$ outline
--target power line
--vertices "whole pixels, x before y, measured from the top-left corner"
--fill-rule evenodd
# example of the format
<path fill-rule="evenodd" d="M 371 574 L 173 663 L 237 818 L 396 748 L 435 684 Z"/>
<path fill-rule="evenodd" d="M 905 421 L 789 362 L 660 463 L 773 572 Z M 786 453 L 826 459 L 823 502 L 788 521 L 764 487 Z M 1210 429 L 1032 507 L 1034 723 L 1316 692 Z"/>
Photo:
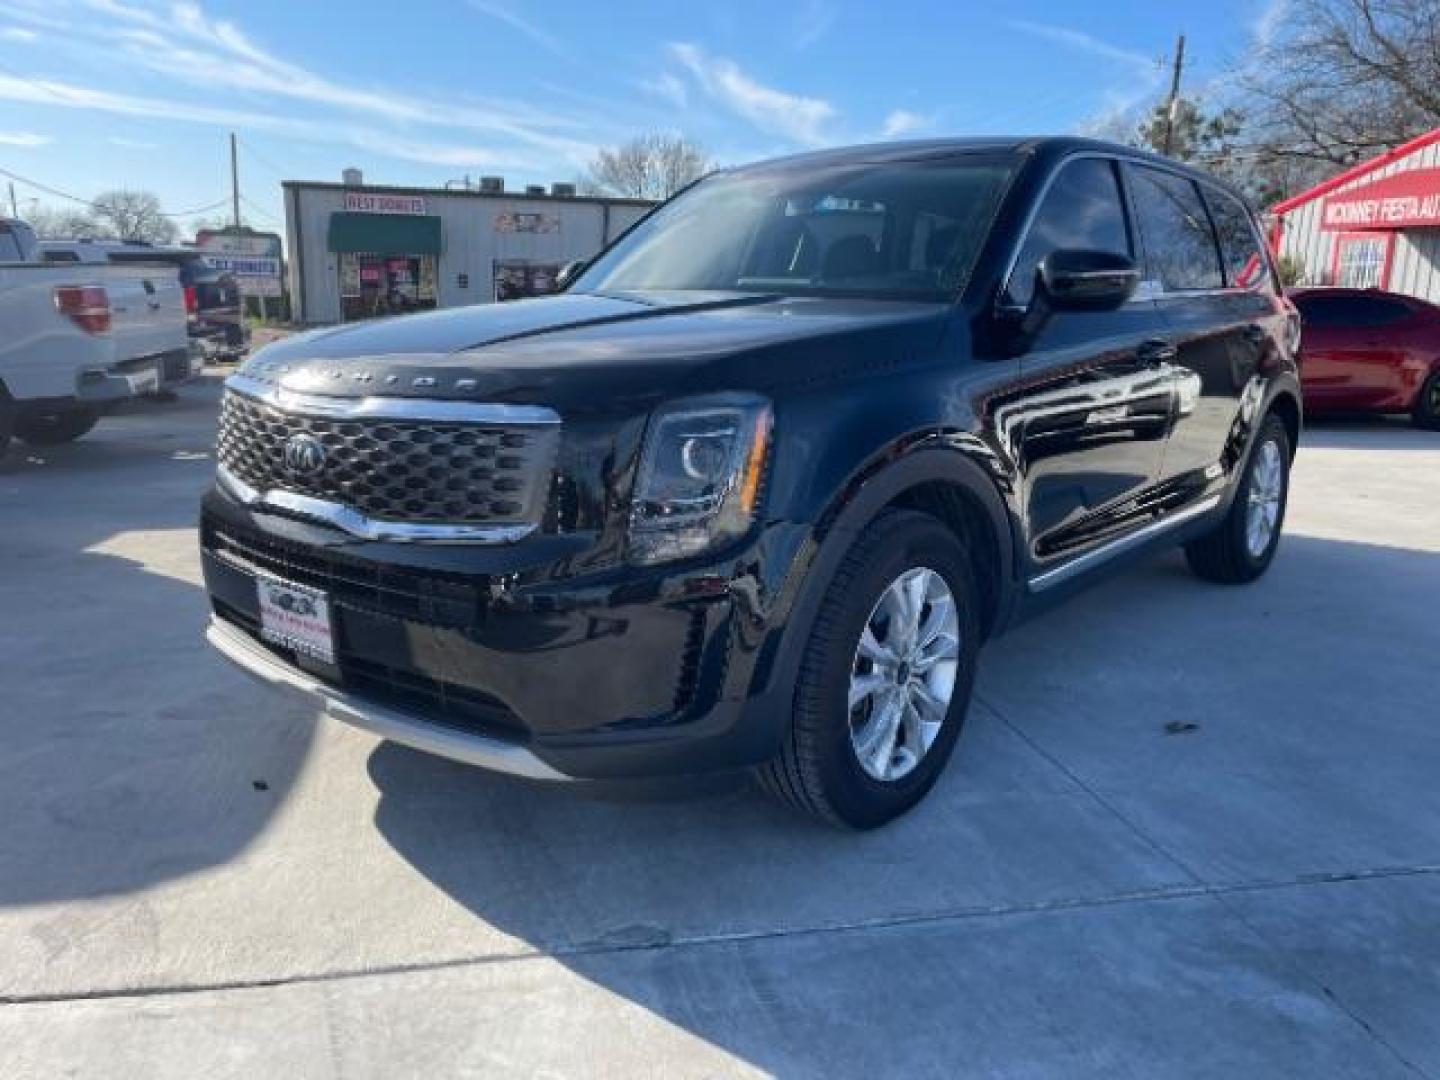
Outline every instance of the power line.
<path fill-rule="evenodd" d="M 96 210 L 104 211 L 110 208 L 106 204 L 95 202 L 2 168 L 0 174 L 9 178 L 58 198 L 62 198 Z M 160 216 L 171 218 L 181 218 L 215 209 L 224 205 L 228 200 L 222 199 L 213 203 L 198 207 L 177 211 L 159 211 Z"/>
<path fill-rule="evenodd" d="M 289 178 L 286 172 L 263 155 L 261 155 L 247 139 L 241 138 L 238 142 L 248 155 L 282 180 Z"/>
<path fill-rule="evenodd" d="M 275 215 L 259 206 L 242 193 L 240 196 L 240 201 L 253 212 L 277 224 L 281 223 L 281 219 Z"/>

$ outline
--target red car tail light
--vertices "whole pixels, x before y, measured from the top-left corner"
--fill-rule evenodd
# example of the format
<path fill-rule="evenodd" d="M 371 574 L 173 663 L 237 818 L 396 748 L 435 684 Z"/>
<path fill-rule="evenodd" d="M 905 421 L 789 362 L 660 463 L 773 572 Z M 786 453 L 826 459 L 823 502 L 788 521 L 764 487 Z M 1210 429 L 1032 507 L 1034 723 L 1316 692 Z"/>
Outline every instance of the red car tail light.
<path fill-rule="evenodd" d="M 183 289 L 185 309 L 188 315 L 194 315 L 198 310 L 198 300 L 197 291 L 194 286 L 188 286 Z"/>
<path fill-rule="evenodd" d="M 108 332 L 111 328 L 111 313 L 106 288 L 99 286 L 57 286 L 54 290 L 54 301 L 57 311 L 69 318 L 73 323 L 88 333 L 97 334 Z"/>

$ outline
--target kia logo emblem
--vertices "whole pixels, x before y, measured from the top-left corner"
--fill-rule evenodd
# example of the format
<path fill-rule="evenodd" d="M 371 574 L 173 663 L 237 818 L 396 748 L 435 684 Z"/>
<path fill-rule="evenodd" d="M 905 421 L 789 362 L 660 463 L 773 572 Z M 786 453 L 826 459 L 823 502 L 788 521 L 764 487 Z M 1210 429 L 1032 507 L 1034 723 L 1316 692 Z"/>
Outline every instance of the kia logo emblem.
<path fill-rule="evenodd" d="M 283 449 L 283 459 L 288 470 L 296 474 L 312 474 L 320 470 L 324 463 L 326 456 L 325 449 L 318 439 L 308 434 L 297 434 L 290 437 L 285 443 Z"/>

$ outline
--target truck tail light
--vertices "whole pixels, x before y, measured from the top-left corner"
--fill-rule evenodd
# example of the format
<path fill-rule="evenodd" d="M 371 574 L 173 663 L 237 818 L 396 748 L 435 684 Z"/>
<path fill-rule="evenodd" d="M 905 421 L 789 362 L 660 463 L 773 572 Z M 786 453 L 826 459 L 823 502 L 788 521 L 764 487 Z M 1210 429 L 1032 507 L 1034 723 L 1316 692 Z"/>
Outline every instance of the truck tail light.
<path fill-rule="evenodd" d="M 198 310 L 198 302 L 197 291 L 194 286 L 188 286 L 183 289 L 185 309 L 188 315 L 195 315 Z"/>
<path fill-rule="evenodd" d="M 54 290 L 54 301 L 57 311 L 68 318 L 76 325 L 88 333 L 97 334 L 108 332 L 111 328 L 111 314 L 107 290 L 101 286 L 57 286 Z"/>

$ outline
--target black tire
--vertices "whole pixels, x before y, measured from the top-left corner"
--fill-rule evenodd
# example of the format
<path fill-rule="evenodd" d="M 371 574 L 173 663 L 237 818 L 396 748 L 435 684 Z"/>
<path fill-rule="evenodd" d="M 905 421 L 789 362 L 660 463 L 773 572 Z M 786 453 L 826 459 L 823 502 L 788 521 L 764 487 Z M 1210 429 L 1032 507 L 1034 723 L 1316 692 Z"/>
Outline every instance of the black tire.
<path fill-rule="evenodd" d="M 28 444 L 36 446 L 52 446 L 74 441 L 92 430 L 98 421 L 100 414 L 88 408 L 59 413 L 25 418 L 16 423 L 15 433 Z"/>
<path fill-rule="evenodd" d="M 1291 455 L 1288 430 L 1280 418 L 1272 414 L 1266 417 L 1255 440 L 1248 460 L 1227 514 L 1213 531 L 1185 545 L 1185 553 L 1191 569 L 1202 579 L 1222 584 L 1242 584 L 1255 580 L 1265 572 L 1273 559 L 1281 537 L 1288 498 Z M 1256 480 L 1257 469 L 1267 444 L 1273 444 L 1279 453 L 1280 481 L 1278 512 L 1268 543 L 1258 552 L 1252 552 L 1247 541 L 1247 524 L 1251 493 Z"/>
<path fill-rule="evenodd" d="M 980 643 L 979 598 L 967 554 L 955 534 L 935 518 L 917 511 L 899 510 L 884 512 L 860 534 L 830 581 L 801 660 L 790 727 L 778 756 L 758 770 L 761 785 L 783 802 L 838 828 L 867 829 L 881 826 L 915 806 L 933 786 L 953 750 L 968 709 Z M 881 593 L 908 570 L 924 566 L 943 578 L 954 598 L 959 618 L 959 663 L 950 704 L 931 745 L 908 774 L 894 781 L 877 780 L 863 769 L 852 745 L 848 694 L 858 643 Z"/>
<path fill-rule="evenodd" d="M 1440 430 L 1440 371 L 1435 371 L 1422 386 L 1418 394 L 1413 408 L 1412 419 L 1416 426 L 1430 430 Z"/>
<path fill-rule="evenodd" d="M 0 389 L 0 459 L 4 458 L 14 433 L 15 419 L 15 408 L 13 403 L 4 392 Z"/>

